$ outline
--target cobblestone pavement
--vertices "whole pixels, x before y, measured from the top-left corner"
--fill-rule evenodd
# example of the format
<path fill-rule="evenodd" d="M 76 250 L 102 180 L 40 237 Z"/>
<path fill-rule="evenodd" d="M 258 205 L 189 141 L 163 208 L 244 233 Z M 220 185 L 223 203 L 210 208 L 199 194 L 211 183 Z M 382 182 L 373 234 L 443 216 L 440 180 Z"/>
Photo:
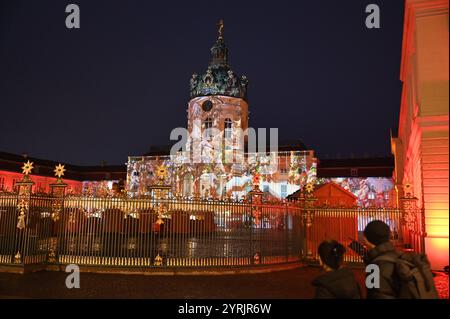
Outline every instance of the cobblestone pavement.
<path fill-rule="evenodd" d="M 295 298 L 313 298 L 314 290 L 310 283 L 314 277 L 320 274 L 320 268 L 308 267 L 284 271 L 260 274 L 248 274 L 213 276 L 209 275 L 150 276 L 81 273 L 80 289 L 67 289 L 65 285 L 66 272 L 42 272 L 23 275 L 0 273 L 0 298 L 184 298 L 182 299 L 209 298 L 253 298 L 257 299 L 278 298 L 290 299 Z M 441 297 L 448 297 L 448 276 L 440 274 L 436 277 Z M 355 274 L 358 281 L 363 285 L 364 279 L 364 273 L 362 269 L 354 269 Z"/>

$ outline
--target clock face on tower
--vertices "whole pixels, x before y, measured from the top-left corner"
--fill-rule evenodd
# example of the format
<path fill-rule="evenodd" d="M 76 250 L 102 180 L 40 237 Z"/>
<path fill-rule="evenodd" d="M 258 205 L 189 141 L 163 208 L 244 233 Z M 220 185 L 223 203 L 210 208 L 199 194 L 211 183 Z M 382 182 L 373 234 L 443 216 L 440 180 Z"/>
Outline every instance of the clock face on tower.
<path fill-rule="evenodd" d="M 212 109 L 213 105 L 213 103 L 209 100 L 207 100 L 202 103 L 202 108 L 204 112 L 208 112 Z"/>

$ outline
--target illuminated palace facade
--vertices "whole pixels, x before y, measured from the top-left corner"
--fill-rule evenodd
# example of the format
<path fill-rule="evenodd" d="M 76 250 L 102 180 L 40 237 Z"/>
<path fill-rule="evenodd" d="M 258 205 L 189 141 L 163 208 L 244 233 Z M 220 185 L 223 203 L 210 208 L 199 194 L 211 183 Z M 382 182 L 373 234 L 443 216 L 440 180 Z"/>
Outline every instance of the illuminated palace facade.
<path fill-rule="evenodd" d="M 190 81 L 190 99 L 187 110 L 188 117 L 187 126 L 189 137 L 183 145 L 185 149 L 174 154 L 165 153 L 154 156 L 129 156 L 127 168 L 127 190 L 129 195 L 133 197 L 149 196 L 151 185 L 157 184 L 156 169 L 162 164 L 168 168 L 168 180 L 174 195 L 190 198 L 233 199 L 242 199 L 253 187 L 252 179 L 257 173 L 260 177 L 260 188 L 267 200 L 280 200 L 295 192 L 308 183 L 318 184 L 330 182 L 339 184 L 358 198 L 357 205 L 362 206 L 391 206 L 395 195 L 391 176 L 381 177 L 335 176 L 339 178 L 320 178 L 317 173 L 318 162 L 313 151 L 299 146 L 281 147 L 276 151 L 260 152 L 250 151 L 249 143 L 251 136 L 242 136 L 242 131 L 249 129 L 249 106 L 247 102 L 247 78 L 234 73 L 228 62 L 228 50 L 223 38 L 223 24 L 219 24 L 219 37 L 211 49 L 211 60 L 205 73 L 200 75 L 194 73 Z M 195 144 L 195 139 L 201 143 Z"/>
<path fill-rule="evenodd" d="M 247 97 L 247 77 L 235 75 L 228 62 L 228 50 L 224 42 L 222 24 L 218 38 L 211 50 L 211 60 L 206 71 L 200 75 L 194 74 L 190 81 L 190 99 L 187 110 L 188 117 L 187 128 L 190 138 L 186 140 L 185 149 L 172 155 L 168 148 L 142 156 L 129 157 L 127 165 L 82 167 L 65 163 L 66 167 L 65 181 L 68 185 L 66 195 L 83 195 L 101 197 L 111 197 L 121 193 L 124 187 L 130 197 L 144 197 L 150 195 L 149 187 L 157 183 L 155 171 L 161 163 L 169 169 L 167 181 L 172 187 L 172 195 L 190 198 L 241 199 L 253 188 L 253 178 L 256 172 L 260 177 L 259 186 L 266 200 L 282 200 L 299 190 L 302 186 L 311 181 L 318 189 L 322 184 L 333 183 L 338 185 L 356 199 L 354 205 L 361 207 L 392 207 L 397 205 L 397 197 L 392 178 L 393 162 L 390 158 L 341 159 L 317 159 L 313 151 L 308 149 L 302 142 L 294 141 L 278 145 L 278 151 L 260 152 L 251 151 L 252 135 L 247 136 L 241 133 L 249 128 L 249 107 Z M 0 152 L 0 194 L 17 190 L 14 184 L 22 178 L 21 167 L 24 161 L 29 159 L 34 163 L 35 169 L 30 177 L 35 183 L 33 193 L 48 193 L 55 180 L 53 170 L 57 162 Z M 200 139 L 199 145 L 194 143 Z M 336 202 L 335 207 L 342 203 Z"/>

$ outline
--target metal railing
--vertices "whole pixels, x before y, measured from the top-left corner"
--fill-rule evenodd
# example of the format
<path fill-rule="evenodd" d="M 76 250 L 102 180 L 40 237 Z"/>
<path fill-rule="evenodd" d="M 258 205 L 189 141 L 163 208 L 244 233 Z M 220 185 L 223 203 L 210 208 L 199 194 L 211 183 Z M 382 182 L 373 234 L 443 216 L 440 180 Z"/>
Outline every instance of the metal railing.
<path fill-rule="evenodd" d="M 422 251 L 423 247 L 416 243 L 410 242 L 412 238 L 417 239 L 418 236 L 412 236 L 412 232 L 406 229 L 404 225 L 404 213 L 398 209 L 367 209 L 357 208 L 353 209 L 325 208 L 316 208 L 314 211 L 312 224 L 309 230 L 308 249 L 307 253 L 311 255 L 311 259 L 317 260 L 318 256 L 317 254 L 319 244 L 324 240 L 335 239 L 346 247 L 354 240 L 363 242 L 363 230 L 368 223 L 373 220 L 381 220 L 390 226 L 391 232 L 391 240 L 398 249 L 402 249 L 409 248 L 418 251 Z M 347 253 L 343 256 L 346 262 L 358 263 L 362 262 L 362 258 L 350 249 L 347 249 Z"/>
<path fill-rule="evenodd" d="M 405 212 L 398 209 L 340 209 L 307 207 L 298 203 L 263 204 L 265 203 L 171 199 L 151 199 L 72 197 L 60 198 L 30 195 L 25 201 L 18 195 L 0 195 L 0 264 L 29 264 L 54 263 L 112 267 L 116 266 L 135 267 L 235 267 L 282 263 L 305 260 L 311 262 L 317 261 L 317 247 L 324 239 L 335 239 L 348 246 L 351 239 L 361 239 L 362 231 L 367 223 L 375 219 L 382 219 L 390 225 L 396 246 L 422 251 L 423 231 L 420 213 L 409 215 L 409 223 L 405 223 Z M 349 251 L 346 255 L 347 262 L 361 262 L 360 257 Z"/>

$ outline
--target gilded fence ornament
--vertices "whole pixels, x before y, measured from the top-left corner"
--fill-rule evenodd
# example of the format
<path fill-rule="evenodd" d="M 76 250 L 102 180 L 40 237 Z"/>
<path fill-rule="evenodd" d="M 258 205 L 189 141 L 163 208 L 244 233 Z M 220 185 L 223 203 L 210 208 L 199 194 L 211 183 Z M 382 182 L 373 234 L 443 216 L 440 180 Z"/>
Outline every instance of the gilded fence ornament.
<path fill-rule="evenodd" d="M 409 183 L 404 184 L 404 197 L 400 198 L 402 206 L 402 218 L 405 224 L 406 228 L 410 231 L 414 231 L 419 223 L 418 216 L 418 209 L 417 204 L 418 198 L 414 197 L 412 185 Z"/>
<path fill-rule="evenodd" d="M 14 257 L 14 262 L 15 264 L 19 264 L 22 263 L 22 257 L 19 251 L 17 251 L 16 255 Z"/>
<path fill-rule="evenodd" d="M 51 217 L 54 222 L 58 221 L 60 219 L 61 203 L 60 203 L 56 201 L 52 203 L 52 210 Z"/>
<path fill-rule="evenodd" d="M 50 249 L 47 256 L 47 262 L 50 263 L 55 263 L 57 261 L 56 258 L 56 253 L 54 249 Z"/>
<path fill-rule="evenodd" d="M 66 171 L 65 166 L 61 164 L 56 165 L 54 170 L 55 176 L 56 176 L 58 181 L 61 181 L 62 176 L 64 176 L 64 172 Z"/>
<path fill-rule="evenodd" d="M 261 262 L 260 256 L 259 253 L 255 253 L 255 255 L 253 257 L 253 263 L 256 264 L 260 264 Z"/>
<path fill-rule="evenodd" d="M 252 181 L 253 186 L 253 190 L 259 190 L 260 184 L 260 174 L 256 172 L 253 176 Z"/>
<path fill-rule="evenodd" d="M 157 215 L 158 219 L 157 220 L 157 224 L 162 225 L 160 224 L 164 224 L 164 220 L 163 219 L 164 215 L 168 212 L 168 209 L 166 205 L 162 203 L 159 203 L 157 207 Z"/>
<path fill-rule="evenodd" d="M 19 212 L 18 220 L 17 224 L 17 228 L 22 230 L 23 229 L 26 227 L 25 219 L 26 217 L 26 213 L 28 209 L 28 205 L 23 198 L 17 206 L 17 208 Z"/>
<path fill-rule="evenodd" d="M 154 266 L 162 266 L 163 261 L 162 257 L 158 254 L 157 255 L 154 259 Z"/>
<path fill-rule="evenodd" d="M 163 163 L 156 168 L 156 173 L 155 171 L 156 176 L 158 179 L 158 184 L 160 185 L 164 185 L 168 176 L 168 172 L 167 168 Z"/>
<path fill-rule="evenodd" d="M 26 176 L 27 176 L 32 173 L 31 172 L 34 167 L 33 165 L 34 163 L 29 161 L 29 159 L 22 167 L 22 173 Z"/>
<path fill-rule="evenodd" d="M 30 195 L 31 193 L 32 185 L 34 184 L 31 180 L 29 176 L 34 168 L 33 163 L 28 160 L 27 162 L 23 164 L 22 169 L 23 176 L 22 180 L 18 181 L 15 186 L 17 186 L 19 191 L 19 195 L 22 196 L 26 197 Z"/>
<path fill-rule="evenodd" d="M 314 190 L 314 186 L 310 181 L 305 187 L 306 192 L 308 195 L 311 194 Z"/>

